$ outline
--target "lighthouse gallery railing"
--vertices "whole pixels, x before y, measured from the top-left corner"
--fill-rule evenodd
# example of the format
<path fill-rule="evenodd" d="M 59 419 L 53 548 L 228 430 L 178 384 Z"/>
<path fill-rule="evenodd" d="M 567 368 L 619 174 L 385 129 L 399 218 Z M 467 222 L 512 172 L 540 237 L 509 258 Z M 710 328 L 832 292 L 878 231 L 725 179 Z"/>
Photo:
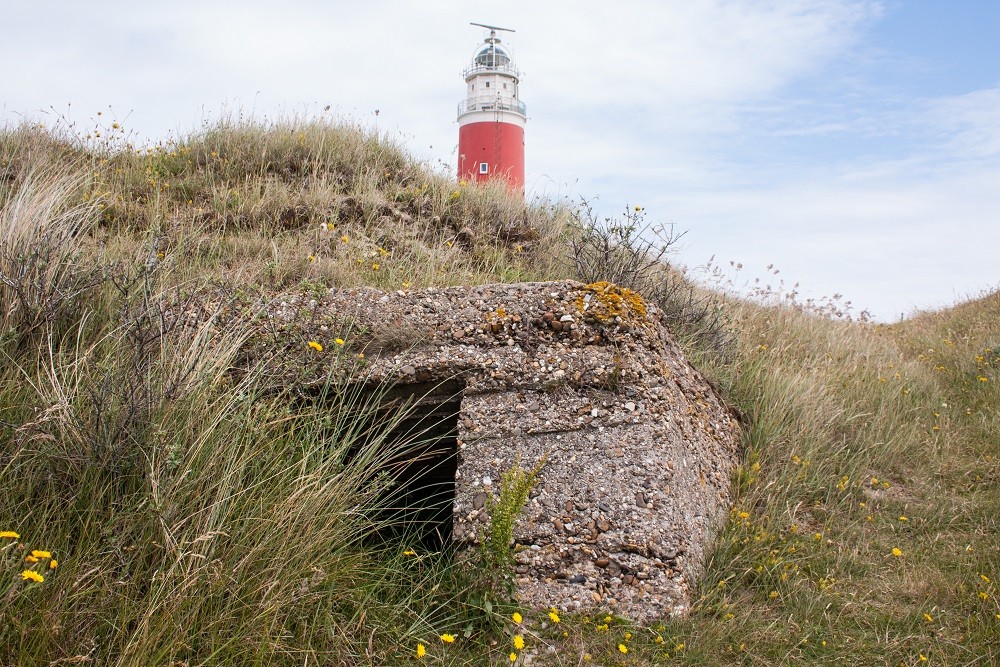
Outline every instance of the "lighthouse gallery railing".
<path fill-rule="evenodd" d="M 518 101 L 515 103 L 506 102 L 497 98 L 483 98 L 485 99 L 465 100 L 459 103 L 458 108 L 458 115 L 475 111 L 512 111 L 520 114 L 526 116 L 526 106 L 524 102 Z"/>

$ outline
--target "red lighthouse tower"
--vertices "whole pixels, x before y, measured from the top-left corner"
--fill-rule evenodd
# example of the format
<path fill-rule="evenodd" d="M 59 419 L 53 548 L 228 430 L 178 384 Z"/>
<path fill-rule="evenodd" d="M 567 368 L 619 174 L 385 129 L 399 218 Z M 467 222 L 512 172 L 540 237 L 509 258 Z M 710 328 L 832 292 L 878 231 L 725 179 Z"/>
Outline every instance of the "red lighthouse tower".
<path fill-rule="evenodd" d="M 496 31 L 514 31 L 496 26 L 471 23 L 490 30 L 490 35 L 474 54 L 472 64 L 463 72 L 467 85 L 467 98 L 458 107 L 459 136 L 458 179 L 480 182 L 498 178 L 505 179 L 512 189 L 523 191 L 525 178 L 524 161 L 524 129 L 526 122 L 526 106 L 520 101 L 518 88 L 520 76 L 508 51 L 501 44 Z"/>

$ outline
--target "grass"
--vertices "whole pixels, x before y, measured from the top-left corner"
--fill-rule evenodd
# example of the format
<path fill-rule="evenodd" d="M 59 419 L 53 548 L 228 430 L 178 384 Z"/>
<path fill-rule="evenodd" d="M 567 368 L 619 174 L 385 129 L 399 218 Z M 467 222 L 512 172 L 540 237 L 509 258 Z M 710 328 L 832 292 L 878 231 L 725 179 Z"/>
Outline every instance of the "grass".
<path fill-rule="evenodd" d="M 137 150 L 115 121 L 101 121 L 87 132 L 20 126 L 0 131 L 0 532 L 0 631 L 4 663 L 21 665 L 510 664 L 510 657 L 543 665 L 741 664 L 982 665 L 999 663 L 1000 493 L 1000 293 L 887 326 L 838 318 L 836 304 L 797 303 L 793 295 L 767 295 L 752 302 L 693 286 L 641 242 L 642 211 L 628 212 L 616 231 L 568 205 L 521 201 L 500 187 L 462 185 L 416 161 L 378 135 L 349 124 L 302 118 L 267 124 L 230 118 L 171 144 Z M 605 613 L 577 615 L 519 608 L 483 564 L 425 552 L 404 534 L 398 543 L 375 540 L 387 478 L 377 473 L 392 424 L 359 427 L 371 398 L 331 385 L 318 396 L 278 394 L 254 372 L 229 373 L 246 332 L 184 329 L 170 306 L 214 285 L 307 291 L 364 284 L 386 289 L 575 277 L 595 281 L 615 274 L 663 308 L 687 353 L 745 419 L 747 457 L 734 481 L 737 501 L 705 567 L 691 615 L 640 628 Z"/>

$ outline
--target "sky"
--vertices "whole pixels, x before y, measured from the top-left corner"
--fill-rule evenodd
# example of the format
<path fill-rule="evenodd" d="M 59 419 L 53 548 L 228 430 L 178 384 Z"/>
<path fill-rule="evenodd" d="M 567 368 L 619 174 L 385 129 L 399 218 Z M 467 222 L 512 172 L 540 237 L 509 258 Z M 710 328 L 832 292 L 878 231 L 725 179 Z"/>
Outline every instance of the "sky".
<path fill-rule="evenodd" d="M 642 205 L 647 222 L 683 232 L 672 259 L 706 280 L 722 280 L 734 289 L 797 284 L 802 299 L 836 295 L 883 321 L 949 305 L 1000 287 L 1000 0 L 797 0 L 525 1 L 490 3 L 313 0 L 257 1 L 175 0 L 165 3 L 40 0 L 7 4 L 0 30 L 0 124 L 76 122 L 78 129 L 114 117 L 142 140 L 187 136 L 225 114 L 268 119 L 329 114 L 376 129 L 434 168 L 454 171 L 457 143 L 456 107 L 466 92 L 461 73 L 486 34 L 471 21 L 516 29 L 502 36 L 522 73 L 521 98 L 527 104 L 526 163 L 528 197 L 590 202 L 600 218 Z M 711 278 L 713 266 L 726 277 Z"/>

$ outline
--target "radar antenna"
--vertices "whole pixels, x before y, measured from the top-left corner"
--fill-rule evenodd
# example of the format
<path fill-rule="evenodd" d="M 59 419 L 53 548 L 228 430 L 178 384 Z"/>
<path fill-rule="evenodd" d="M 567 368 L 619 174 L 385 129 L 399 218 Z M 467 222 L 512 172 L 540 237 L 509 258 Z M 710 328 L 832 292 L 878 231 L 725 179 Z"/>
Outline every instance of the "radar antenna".
<path fill-rule="evenodd" d="M 470 22 L 470 25 L 484 28 L 490 30 L 490 36 L 486 40 L 487 43 L 495 44 L 500 42 L 499 38 L 496 37 L 496 31 L 515 32 L 515 29 L 509 29 L 496 26 L 473 22 Z"/>

